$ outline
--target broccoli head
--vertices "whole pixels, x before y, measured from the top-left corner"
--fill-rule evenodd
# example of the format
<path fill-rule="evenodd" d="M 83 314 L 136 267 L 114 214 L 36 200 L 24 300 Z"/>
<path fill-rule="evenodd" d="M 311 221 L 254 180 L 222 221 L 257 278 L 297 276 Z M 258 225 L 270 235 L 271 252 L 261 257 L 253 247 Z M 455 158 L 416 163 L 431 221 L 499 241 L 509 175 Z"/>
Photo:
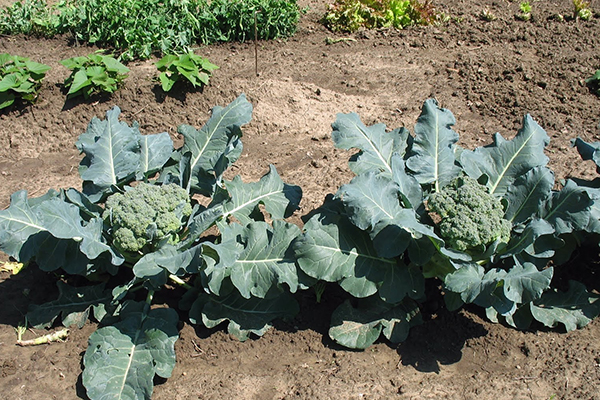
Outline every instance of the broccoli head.
<path fill-rule="evenodd" d="M 131 252 L 141 251 L 145 246 L 155 244 L 165 239 L 174 244 L 178 241 L 178 234 L 186 218 L 191 215 L 192 209 L 189 196 L 186 190 L 175 184 L 169 184 L 160 186 L 146 183 L 140 183 L 125 192 L 111 195 L 106 201 L 103 217 L 112 228 L 113 232 L 113 244 L 118 248 L 124 251 Z"/>
<path fill-rule="evenodd" d="M 507 220 L 503 218 L 504 208 L 500 199 L 489 193 L 486 187 L 470 177 L 459 177 L 438 192 L 432 194 L 429 198 L 427 206 L 438 226 L 440 234 L 451 248 L 459 251 L 482 250 L 488 245 L 497 240 L 507 243 L 510 238 L 512 224 Z"/>

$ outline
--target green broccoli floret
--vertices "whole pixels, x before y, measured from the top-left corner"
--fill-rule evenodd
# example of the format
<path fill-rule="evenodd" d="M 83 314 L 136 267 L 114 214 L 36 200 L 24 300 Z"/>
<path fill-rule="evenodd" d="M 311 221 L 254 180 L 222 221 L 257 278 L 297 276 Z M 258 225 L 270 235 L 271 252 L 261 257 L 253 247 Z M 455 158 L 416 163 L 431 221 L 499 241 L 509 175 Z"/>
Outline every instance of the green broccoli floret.
<path fill-rule="evenodd" d="M 432 194 L 429 198 L 427 206 L 437 224 L 441 236 L 451 248 L 460 251 L 482 251 L 488 245 L 497 240 L 505 243 L 509 242 L 512 225 L 509 221 L 503 218 L 504 208 L 500 199 L 490 194 L 485 186 L 478 183 L 475 179 L 468 177 L 459 177 L 438 192 Z"/>
<path fill-rule="evenodd" d="M 137 252 L 142 250 L 145 246 L 155 244 L 167 238 L 169 242 L 175 244 L 178 240 L 178 234 L 185 219 L 191 215 L 192 209 L 189 196 L 186 190 L 175 184 L 169 184 L 160 186 L 146 183 L 140 183 L 123 194 L 118 193 L 109 197 L 106 202 L 103 217 L 112 228 L 113 232 L 113 244 L 118 248 L 127 252 Z"/>

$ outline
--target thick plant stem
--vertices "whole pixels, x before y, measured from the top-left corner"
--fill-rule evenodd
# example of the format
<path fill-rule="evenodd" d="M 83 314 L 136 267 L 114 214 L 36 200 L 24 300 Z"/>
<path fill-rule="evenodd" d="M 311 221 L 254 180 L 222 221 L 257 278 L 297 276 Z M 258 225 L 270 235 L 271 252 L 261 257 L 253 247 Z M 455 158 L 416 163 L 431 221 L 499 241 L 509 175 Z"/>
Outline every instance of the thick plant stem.
<path fill-rule="evenodd" d="M 192 289 L 192 286 L 187 283 L 177 276 L 172 274 L 170 274 L 168 278 L 176 284 L 186 289 Z"/>
<path fill-rule="evenodd" d="M 62 330 L 33 339 L 27 340 L 22 340 L 19 338 L 16 343 L 17 345 L 22 346 L 31 346 L 50 343 L 60 341 L 62 341 L 68 337 L 69 331 L 68 329 L 62 329 Z"/>

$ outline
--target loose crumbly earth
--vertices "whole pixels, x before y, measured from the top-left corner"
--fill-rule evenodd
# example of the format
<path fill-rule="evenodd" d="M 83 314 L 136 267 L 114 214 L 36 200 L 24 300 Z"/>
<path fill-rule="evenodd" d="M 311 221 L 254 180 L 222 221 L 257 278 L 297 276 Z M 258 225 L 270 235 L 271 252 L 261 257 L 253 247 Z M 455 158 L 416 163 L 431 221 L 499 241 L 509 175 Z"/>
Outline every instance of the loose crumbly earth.
<path fill-rule="evenodd" d="M 64 58 L 91 53 L 94 49 L 75 45 L 67 37 L 50 40 L 20 37 L 0 37 L 0 51 L 25 56 L 51 66 L 36 105 L 0 114 L 0 209 L 8 206 L 10 193 L 26 188 L 31 196 L 41 195 L 50 188 L 80 186 L 77 168 L 80 157 L 73 144 L 93 116 L 102 117 L 111 106 L 118 105 L 126 122 L 138 121 L 143 133 L 169 132 L 175 140 L 180 140 L 175 127 L 183 123 L 199 127 L 208 119 L 212 106 L 227 104 L 243 92 L 254 105 L 253 121 L 244 129 L 244 154 L 232 170 L 246 181 L 257 181 L 273 163 L 285 181 L 303 187 L 304 197 L 296 221 L 352 177 L 347 167 L 348 152 L 334 149 L 329 135 L 336 113 L 358 112 L 366 124 L 384 123 L 390 128 L 405 126 L 412 130 L 425 99 L 433 97 L 455 114 L 461 146 L 469 148 L 490 143 L 495 131 L 510 139 L 517 131 L 525 114 L 530 113 L 553 139 L 547 151 L 557 178 L 595 176 L 594 166 L 580 161 L 569 140 L 578 136 L 588 141 L 599 141 L 600 99 L 584 83 L 600 66 L 600 14 L 588 22 L 557 18 L 572 15 L 571 0 L 533 1 L 533 21 L 516 20 L 519 3 L 500 0 L 434 0 L 434 4 L 449 17 L 448 23 L 435 27 L 415 27 L 401 31 L 385 30 L 343 35 L 330 33 L 318 22 L 328 6 L 324 0 L 299 0 L 300 6 L 308 8 L 293 39 L 258 43 L 259 77 L 255 74 L 254 43 L 223 44 L 199 48 L 197 52 L 220 66 L 204 90 L 165 96 L 157 86 L 153 61 L 130 63 L 131 72 L 123 88 L 111 97 L 88 102 L 66 101 L 60 85 L 69 73 L 58 62 Z M 154 400 L 215 399 L 259 400 L 284 399 L 600 399 L 600 321 L 594 321 L 584 329 L 569 333 L 541 330 L 522 332 L 488 322 L 479 309 L 450 313 L 440 304 L 430 303 L 426 323 L 412 330 L 407 341 L 397 347 L 383 341 L 362 352 L 340 349 L 327 337 L 328 319 L 337 297 L 332 288 L 318 305 L 310 293 L 301 295 L 302 312 L 293 322 L 279 324 L 262 338 L 240 343 L 220 329 L 209 330 L 182 323 L 177 349 L 177 364 L 170 379 L 156 381 Z M 16 276 L 0 273 L 0 384 L 3 398 L 36 400 L 86 398 L 81 382 L 81 359 L 94 323 L 72 330 L 67 342 L 28 348 L 15 347 L 15 328 L 22 320 L 29 304 L 52 300 L 57 293 L 53 277 L 31 268 Z M 486 9 L 498 18 L 488 23 L 479 16 Z M 600 287 L 593 269 L 586 283 Z M 326 38 L 350 39 L 327 45 Z M 593 0 L 591 7 L 600 12 L 600 1 Z M 26 338 L 44 333 L 28 331 Z M 1 7 L 11 2 L 0 0 Z"/>

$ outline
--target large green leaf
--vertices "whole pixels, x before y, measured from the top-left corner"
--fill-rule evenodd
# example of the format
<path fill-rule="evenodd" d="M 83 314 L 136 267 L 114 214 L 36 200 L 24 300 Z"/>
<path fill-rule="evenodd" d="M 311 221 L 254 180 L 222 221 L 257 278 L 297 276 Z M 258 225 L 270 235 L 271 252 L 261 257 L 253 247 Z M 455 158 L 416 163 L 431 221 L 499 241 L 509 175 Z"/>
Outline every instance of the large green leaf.
<path fill-rule="evenodd" d="M 406 339 L 411 327 L 421 322 L 422 318 L 417 304 L 413 301 L 407 300 L 398 305 L 392 305 L 384 302 L 376 297 L 360 300 L 356 308 L 347 300 L 333 312 L 329 336 L 339 344 L 349 348 L 360 349 L 365 349 L 375 342 L 383 331 L 385 337 L 393 343 L 400 343 Z"/>
<path fill-rule="evenodd" d="M 554 175 L 552 171 L 544 166 L 539 166 L 533 168 L 522 175 L 516 178 L 512 185 L 507 188 L 505 198 L 508 204 L 504 218 L 516 224 L 524 222 L 533 216 L 538 215 L 540 210 L 550 196 L 554 185 Z"/>
<path fill-rule="evenodd" d="M 191 322 L 195 324 L 201 323 L 207 327 L 212 328 L 228 320 L 228 332 L 242 342 L 249 338 L 251 334 L 262 336 L 271 326 L 272 321 L 279 318 L 293 318 L 299 310 L 296 300 L 287 292 L 283 292 L 277 295 L 271 295 L 266 298 L 260 298 L 252 297 L 247 299 L 242 296 L 235 290 L 224 296 L 207 295 L 202 292 L 194 303 L 189 313 Z"/>
<path fill-rule="evenodd" d="M 586 188 L 579 186 L 572 180 L 567 180 L 564 187 L 559 191 L 554 191 L 542 210 L 541 216 L 553 226 L 557 234 L 563 234 L 586 229 L 589 224 L 591 208 L 594 202 L 590 197 Z"/>
<path fill-rule="evenodd" d="M 293 251 L 290 244 L 300 233 L 300 229 L 295 225 L 278 220 L 274 220 L 272 227 L 264 222 L 257 221 L 247 225 L 237 239 L 242 244 L 243 249 L 229 270 L 231 281 L 244 298 L 256 297 L 264 298 L 273 286 L 278 286 L 286 284 L 291 292 L 296 292 L 298 285 L 298 278 Z M 228 239 L 228 229 L 222 233 L 224 241 Z"/>
<path fill-rule="evenodd" d="M 11 204 L 8 209 L 0 211 L 0 248 L 9 255 L 24 262 L 37 255 L 48 258 L 48 254 L 42 253 L 40 247 L 44 241 L 47 245 L 49 239 L 46 232 L 56 239 L 67 239 L 76 242 L 80 251 L 86 255 L 88 259 L 93 260 L 105 252 L 111 252 L 113 265 L 120 265 L 123 261 L 104 241 L 102 234 L 103 230 L 103 222 L 101 218 L 93 218 L 88 221 L 83 220 L 78 206 L 66 202 L 58 197 L 58 192 L 51 192 L 40 198 L 27 200 L 27 191 L 17 191 L 11 197 Z"/>
<path fill-rule="evenodd" d="M 88 182 L 92 185 L 84 186 L 84 193 L 91 197 L 97 196 L 101 197 L 103 193 L 110 193 L 110 188 L 122 183 L 127 178 L 132 181 L 140 168 L 140 154 L 141 150 L 140 141 L 141 135 L 136 124 L 131 127 L 124 122 L 119 122 L 120 109 L 116 106 L 107 112 L 105 120 L 93 118 L 86 132 L 79 137 L 77 148 L 86 155 L 80 164 L 79 173 L 84 182 Z"/>
<path fill-rule="evenodd" d="M 437 191 L 452 180 L 459 174 L 460 170 L 456 163 L 454 151 L 455 144 L 458 140 L 458 134 L 450 128 L 457 122 L 449 110 L 441 108 L 435 100 L 429 99 L 424 103 L 421 113 L 415 126 L 415 137 L 410 156 L 406 162 L 407 168 L 411 170 L 418 181 L 422 184 L 433 184 Z"/>
<path fill-rule="evenodd" d="M 344 149 L 360 149 L 359 153 L 353 156 L 350 162 L 351 169 L 357 174 L 368 172 L 382 173 L 388 176 L 392 176 L 392 157 L 396 154 L 403 156 L 406 151 L 408 141 L 410 136 L 407 130 L 402 128 L 387 133 L 385 124 L 376 124 L 369 127 L 365 126 L 355 112 L 348 114 L 338 114 L 336 120 L 332 125 L 333 130 L 332 137 L 336 147 Z"/>
<path fill-rule="evenodd" d="M 173 151 L 173 143 L 168 133 L 164 132 L 159 134 L 145 135 L 140 135 L 140 163 L 136 179 L 141 180 L 152 175 L 160 170 L 167 162 L 171 156 Z"/>
<path fill-rule="evenodd" d="M 540 271 L 531 262 L 523 265 L 517 264 L 507 271 L 497 268 L 493 268 L 486 272 L 482 266 L 475 264 L 469 264 L 446 276 L 444 284 L 448 290 L 459 294 L 464 303 L 474 303 L 483 307 L 493 307 L 502 314 L 514 311 L 517 304 L 526 303 L 539 298 L 545 290 L 549 288 L 554 269 L 550 268 Z"/>
<path fill-rule="evenodd" d="M 244 183 L 238 174 L 232 181 L 223 182 L 229 197 L 223 204 L 223 216 L 234 216 L 242 225 L 246 225 L 254 220 L 253 215 L 260 214 L 259 205 L 264 205 L 266 211 L 270 214 L 272 219 L 282 219 L 288 217 L 298 208 L 302 195 L 302 191 L 299 186 L 291 185 L 284 183 L 279 176 L 274 166 L 271 165 L 268 173 L 261 178 L 258 182 L 248 183 Z"/>
<path fill-rule="evenodd" d="M 59 297 L 55 300 L 39 305 L 31 305 L 26 316 L 28 323 L 36 329 L 49 328 L 60 315 L 62 325 L 68 327 L 72 325 L 77 325 L 80 329 L 85 324 L 89 317 L 90 312 L 93 308 L 95 315 L 108 302 L 112 300 L 112 294 L 108 291 L 104 291 L 104 284 L 82 287 L 73 287 L 66 284 L 58 280 Z M 96 315 L 96 318 L 100 319 L 101 315 Z"/>
<path fill-rule="evenodd" d="M 174 310 L 164 308 L 152 309 L 145 303 L 128 303 L 120 313 L 121 321 L 114 325 L 100 328 L 90 336 L 89 343 L 83 359 L 84 368 L 82 376 L 83 384 L 91 400 L 119 399 L 124 400 L 150 400 L 153 389 L 153 380 L 155 375 L 165 378 L 169 378 L 176 361 L 174 344 L 178 337 L 178 315 Z"/>
<path fill-rule="evenodd" d="M 294 242 L 294 249 L 299 267 L 310 277 L 329 282 L 343 282 L 344 289 L 356 297 L 366 297 L 375 293 L 383 280 L 387 269 L 396 267 L 396 260 L 380 257 L 374 249 L 369 235 L 355 226 L 342 215 L 337 214 L 331 210 L 322 210 L 307 221 L 304 227 L 304 233 Z"/>
<path fill-rule="evenodd" d="M 400 255 L 407 249 L 411 241 L 426 236 L 441 242 L 431 227 L 423 224 L 418 221 L 415 209 L 403 208 L 400 202 L 401 193 L 397 184 L 387 177 L 373 173 L 367 173 L 356 177 L 348 184 L 342 186 L 338 192 L 338 196 L 342 199 L 351 221 L 362 230 L 369 230 L 378 254 L 383 257 L 390 258 Z"/>
<path fill-rule="evenodd" d="M 527 114 L 523 121 L 523 126 L 512 140 L 506 140 L 498 132 L 494 137 L 494 144 L 484 147 L 480 147 L 472 151 L 462 151 L 460 159 L 460 163 L 467 174 L 478 180 L 483 174 L 490 178 L 487 184 L 491 193 L 502 196 L 506 193 L 508 187 L 519 177 L 535 167 L 546 165 L 549 159 L 544 153 L 544 148 L 549 142 L 549 138 L 545 131 Z"/>
<path fill-rule="evenodd" d="M 565 293 L 556 290 L 546 292 L 542 297 L 531 304 L 531 312 L 534 318 L 548 327 L 555 327 L 559 324 L 563 324 L 568 332 L 585 326 L 593 319 L 600 315 L 600 296 L 594 293 L 588 292 L 584 284 L 574 281 L 569 281 L 569 290 Z"/>
<path fill-rule="evenodd" d="M 600 142 L 589 143 L 584 141 L 580 138 L 572 139 L 572 146 L 576 148 L 580 155 L 583 160 L 593 160 L 596 165 L 596 171 L 600 174 Z"/>
<path fill-rule="evenodd" d="M 189 191 L 211 196 L 215 185 L 227 167 L 237 159 L 241 153 L 242 145 L 238 138 L 242 135 L 240 127 L 251 121 L 252 111 L 252 106 L 246 99 L 243 93 L 226 107 L 214 107 L 210 118 L 203 127 L 199 130 L 187 125 L 183 125 L 178 128 L 178 132 L 184 136 L 184 144 L 180 151 L 184 154 L 190 154 L 189 163 L 186 167 L 190 174 L 188 182 L 181 182 L 182 187 L 187 187 Z"/>

